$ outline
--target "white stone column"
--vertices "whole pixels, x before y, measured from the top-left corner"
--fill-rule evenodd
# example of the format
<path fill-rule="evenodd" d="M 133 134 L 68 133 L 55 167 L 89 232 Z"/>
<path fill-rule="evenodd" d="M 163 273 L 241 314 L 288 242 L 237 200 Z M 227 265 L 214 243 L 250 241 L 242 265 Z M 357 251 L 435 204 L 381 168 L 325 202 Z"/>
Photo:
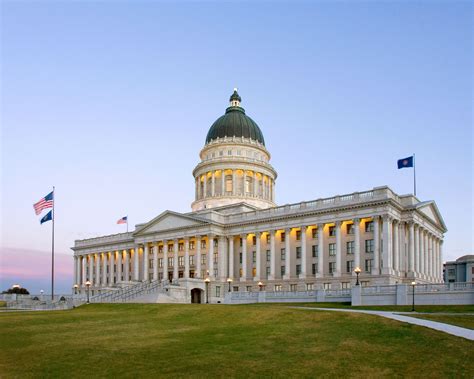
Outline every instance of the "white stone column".
<path fill-rule="evenodd" d="M 246 189 L 247 173 L 245 169 L 243 171 L 243 195 L 246 196 L 247 194 Z"/>
<path fill-rule="evenodd" d="M 158 279 L 158 255 L 159 245 L 157 241 L 153 247 L 153 281 L 157 281 Z"/>
<path fill-rule="evenodd" d="M 433 235 L 430 233 L 428 237 L 428 260 L 429 274 L 430 280 L 432 280 L 434 275 L 433 274 L 433 265 L 434 261 L 433 246 Z"/>
<path fill-rule="evenodd" d="M 254 197 L 258 197 L 258 177 L 257 172 L 254 172 L 254 189 L 253 187 L 254 193 Z"/>
<path fill-rule="evenodd" d="M 74 285 L 78 284 L 78 257 L 76 256 L 74 256 L 74 278 L 73 283 Z"/>
<path fill-rule="evenodd" d="M 195 274 L 195 278 L 200 278 L 201 276 L 201 236 L 196 236 L 195 240 L 196 242 L 196 258 L 197 262 L 195 262 L 195 269 L 196 267 Z"/>
<path fill-rule="evenodd" d="M 232 170 L 232 196 L 236 196 L 237 194 L 237 181 L 236 176 L 237 178 L 236 171 L 237 170 Z"/>
<path fill-rule="evenodd" d="M 260 281 L 261 277 L 261 232 L 255 232 L 256 242 L 256 274 L 254 278 L 255 281 Z"/>
<path fill-rule="evenodd" d="M 173 245 L 173 279 L 176 280 L 177 280 L 179 276 L 178 269 L 178 254 L 179 248 L 178 250 L 179 244 L 178 246 L 179 242 L 178 239 L 175 239 Z"/>
<path fill-rule="evenodd" d="M 242 241 L 242 275 L 240 279 L 240 281 L 246 281 L 248 276 L 247 257 L 247 234 L 243 234 L 241 235 Z"/>
<path fill-rule="evenodd" d="M 107 253 L 103 253 L 105 252 L 101 253 L 102 268 L 101 281 L 102 285 L 105 286 L 107 285 Z"/>
<path fill-rule="evenodd" d="M 383 215 L 383 253 L 382 270 L 382 274 L 393 274 L 392 263 L 392 220 L 389 215 Z"/>
<path fill-rule="evenodd" d="M 306 279 L 307 273 L 307 226 L 301 226 L 301 272 L 299 278 L 302 279 Z"/>
<path fill-rule="evenodd" d="M 419 277 L 424 278 L 424 231 L 423 229 L 420 225 L 418 229 L 419 241 Z"/>
<path fill-rule="evenodd" d="M 441 239 L 440 238 L 439 245 L 439 276 L 438 276 L 440 283 L 443 279 L 442 276 L 443 258 L 443 245 L 444 241 Z"/>
<path fill-rule="evenodd" d="M 415 253 L 415 237 L 414 224 L 413 222 L 409 222 L 409 247 L 408 256 L 409 254 L 408 261 L 408 270 L 412 277 L 413 276 L 415 271 L 415 259 L 414 261 Z"/>
<path fill-rule="evenodd" d="M 122 255 L 123 259 L 123 281 L 128 282 L 129 280 L 129 254 L 128 250 L 121 250 Z"/>
<path fill-rule="evenodd" d="M 122 257 L 123 253 L 120 249 L 117 253 L 117 282 L 122 282 Z"/>
<path fill-rule="evenodd" d="M 207 265 L 209 273 L 209 277 L 214 280 L 214 235 L 210 234 L 208 236 L 208 245 L 209 243 L 208 250 L 208 254 Z"/>
<path fill-rule="evenodd" d="M 275 230 L 270 230 L 270 275 L 268 279 L 273 281 L 276 277 L 276 271 L 277 273 L 276 264 L 275 243 L 275 238 L 276 232 Z"/>
<path fill-rule="evenodd" d="M 115 272 L 114 273 L 115 263 L 115 252 L 113 251 L 112 250 L 109 254 L 109 284 L 112 285 L 114 284 Z"/>
<path fill-rule="evenodd" d="M 428 237 L 428 232 L 429 231 L 425 230 L 423 232 L 423 273 L 424 279 L 427 279 L 428 277 L 428 258 L 427 260 L 428 254 L 428 245 L 427 241 Z"/>
<path fill-rule="evenodd" d="M 95 280 L 94 282 L 96 286 L 100 286 L 101 282 L 100 275 L 100 256 L 98 252 L 94 257 L 95 259 Z"/>
<path fill-rule="evenodd" d="M 342 222 L 338 221 L 335 223 L 336 241 L 336 269 L 334 273 L 333 274 L 334 277 L 339 277 L 341 276 L 342 268 L 342 252 L 341 231 L 341 223 Z"/>
<path fill-rule="evenodd" d="M 354 262 L 355 266 L 354 268 L 358 267 L 362 269 L 360 265 L 360 250 L 361 252 L 360 245 L 360 220 L 359 218 L 355 218 L 354 220 L 353 218 L 354 236 L 354 246 L 355 244 L 354 253 Z M 354 271 L 350 274 L 354 275 Z"/>
<path fill-rule="evenodd" d="M 400 222 L 398 219 L 393 225 L 393 230 L 394 234 L 393 241 L 394 239 L 393 255 L 394 259 L 393 260 L 393 265 L 392 267 L 398 276 L 399 268 L 400 246 Z"/>
<path fill-rule="evenodd" d="M 418 277 L 420 271 L 420 267 L 419 254 L 420 254 L 419 247 L 419 230 L 418 225 L 414 222 L 413 221 L 414 231 L 414 267 L 415 277 Z"/>
<path fill-rule="evenodd" d="M 230 234 L 228 244 L 229 242 L 229 279 L 230 277 L 233 281 L 234 279 L 234 236 Z"/>
<path fill-rule="evenodd" d="M 224 196 L 225 194 L 225 171 L 223 168 L 221 171 L 221 196 Z"/>
<path fill-rule="evenodd" d="M 185 238 L 184 240 L 185 254 L 185 267 L 184 278 L 188 279 L 189 277 L 190 266 L 189 263 L 189 238 Z"/>
<path fill-rule="evenodd" d="M 379 275 L 380 273 L 380 223 L 380 217 L 378 216 L 374 216 L 373 219 L 373 225 L 374 247 L 374 257 L 373 266 L 371 271 L 371 275 Z"/>
<path fill-rule="evenodd" d="M 94 285 L 93 276 L 93 254 L 89 254 L 88 256 L 89 260 L 89 272 L 88 279 L 91 283 L 91 285 Z"/>
<path fill-rule="evenodd" d="M 291 277 L 292 255 L 290 242 L 291 238 L 291 228 L 287 228 L 286 230 L 285 228 L 285 258 L 286 256 L 285 265 L 285 272 L 284 279 L 290 279 Z"/>
<path fill-rule="evenodd" d="M 167 240 L 163 240 L 163 281 L 167 282 L 169 279 L 168 270 L 169 272 L 168 263 L 168 244 Z"/>
<path fill-rule="evenodd" d="M 139 245 L 136 245 L 134 249 L 133 260 L 133 280 L 135 281 L 139 281 Z"/>
<path fill-rule="evenodd" d="M 204 176 L 203 187 L 203 192 L 204 192 L 202 197 L 205 198 L 207 198 L 207 174 L 206 172 Z"/>
<path fill-rule="evenodd" d="M 226 267 L 227 245 L 227 240 L 225 236 L 221 236 L 219 237 L 218 248 L 218 276 L 222 282 L 226 282 L 227 276 L 226 277 L 227 272 Z"/>
<path fill-rule="evenodd" d="M 215 195 L 215 171 L 212 171 L 211 176 L 211 196 L 214 197 Z"/>
<path fill-rule="evenodd" d="M 149 275 L 149 244 L 145 242 L 144 247 L 143 253 L 142 270 L 143 274 L 142 281 L 148 281 Z"/>
<path fill-rule="evenodd" d="M 324 229 L 325 223 L 321 223 L 317 225 L 318 239 L 318 272 L 317 277 L 322 278 L 324 277 L 324 264 L 325 260 L 324 241 Z"/>

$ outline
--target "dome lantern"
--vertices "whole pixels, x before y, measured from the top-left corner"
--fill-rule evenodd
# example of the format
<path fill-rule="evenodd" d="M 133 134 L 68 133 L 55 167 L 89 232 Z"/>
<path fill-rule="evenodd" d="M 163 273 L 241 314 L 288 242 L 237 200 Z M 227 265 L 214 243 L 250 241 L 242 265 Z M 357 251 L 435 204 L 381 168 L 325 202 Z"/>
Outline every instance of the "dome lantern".
<path fill-rule="evenodd" d="M 230 106 L 233 106 L 240 107 L 241 98 L 237 91 L 237 88 L 234 88 L 233 94 L 231 95 L 229 100 L 230 102 Z"/>

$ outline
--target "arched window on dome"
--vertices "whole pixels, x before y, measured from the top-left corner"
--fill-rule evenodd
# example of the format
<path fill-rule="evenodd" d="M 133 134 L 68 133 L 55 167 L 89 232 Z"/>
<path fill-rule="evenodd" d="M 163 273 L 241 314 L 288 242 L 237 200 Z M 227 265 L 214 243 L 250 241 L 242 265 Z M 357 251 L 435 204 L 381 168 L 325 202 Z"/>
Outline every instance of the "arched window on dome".
<path fill-rule="evenodd" d="M 232 175 L 226 175 L 225 178 L 225 194 L 227 195 L 231 195 L 233 190 Z"/>
<path fill-rule="evenodd" d="M 251 194 L 253 186 L 253 178 L 251 176 L 247 176 L 246 178 L 245 189 L 245 195 Z"/>
<path fill-rule="evenodd" d="M 207 177 L 207 184 L 206 193 L 206 197 L 211 197 L 212 195 L 212 177 L 213 176 L 209 175 Z"/>

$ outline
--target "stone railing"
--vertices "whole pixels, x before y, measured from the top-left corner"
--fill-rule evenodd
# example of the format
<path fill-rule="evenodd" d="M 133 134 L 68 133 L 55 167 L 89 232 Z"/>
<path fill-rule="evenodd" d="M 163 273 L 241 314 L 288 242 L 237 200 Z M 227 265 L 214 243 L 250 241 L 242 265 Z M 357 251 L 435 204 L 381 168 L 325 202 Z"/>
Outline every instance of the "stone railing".
<path fill-rule="evenodd" d="M 129 232 L 127 233 L 121 233 L 112 235 L 97 237 L 75 241 L 75 247 L 84 247 L 94 245 L 98 245 L 116 243 L 128 242 L 133 239 L 133 232 Z"/>
<path fill-rule="evenodd" d="M 399 202 L 399 197 L 389 188 L 385 186 L 383 187 L 378 187 L 368 191 L 352 193 L 353 194 L 340 195 L 328 198 L 319 199 L 311 201 L 285 205 L 277 207 L 231 215 L 226 216 L 226 221 L 229 223 L 243 222 L 251 220 L 256 220 L 294 213 L 306 212 L 338 206 L 350 205 L 374 200 L 393 199 Z"/>

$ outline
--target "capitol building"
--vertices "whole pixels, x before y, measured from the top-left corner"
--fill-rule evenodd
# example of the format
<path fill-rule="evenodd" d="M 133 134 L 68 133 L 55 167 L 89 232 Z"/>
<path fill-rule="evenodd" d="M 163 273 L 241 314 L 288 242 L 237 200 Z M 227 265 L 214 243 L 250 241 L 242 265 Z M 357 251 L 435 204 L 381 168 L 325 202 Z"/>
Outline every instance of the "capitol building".
<path fill-rule="evenodd" d="M 74 241 L 74 283 L 82 293 L 88 280 L 93 293 L 141 282 L 156 282 L 163 286 L 180 286 L 189 292 L 189 301 L 199 302 L 203 299 L 190 293 L 208 283 L 213 298 L 219 300 L 228 291 L 304 291 L 316 289 L 342 289 L 352 287 L 356 280 L 355 269 L 360 268 L 360 283 L 365 286 L 405 283 L 439 283 L 443 281 L 442 262 L 443 235 L 447 230 L 434 200 L 422 201 L 412 195 L 399 195 L 386 186 L 353 193 L 283 205 L 275 204 L 277 172 L 270 162 L 271 157 L 261 129 L 242 109 L 240 95 L 234 89 L 228 109 L 210 127 L 200 154 L 200 161 L 193 170 L 195 197 L 189 213 L 179 213 L 167 210 L 151 220 L 138 225 L 130 232 Z"/>

